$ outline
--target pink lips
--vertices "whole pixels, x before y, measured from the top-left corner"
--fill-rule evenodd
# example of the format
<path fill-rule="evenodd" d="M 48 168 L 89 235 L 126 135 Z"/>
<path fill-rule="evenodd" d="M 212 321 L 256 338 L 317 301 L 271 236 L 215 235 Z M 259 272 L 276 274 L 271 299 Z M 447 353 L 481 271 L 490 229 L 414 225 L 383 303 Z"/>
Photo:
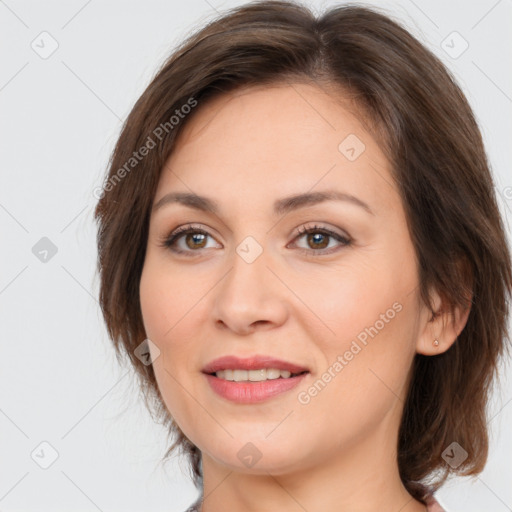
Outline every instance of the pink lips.
<path fill-rule="evenodd" d="M 307 368 L 268 356 L 257 355 L 249 358 L 241 358 L 234 356 L 226 356 L 213 360 L 203 368 L 207 380 L 214 392 L 226 399 L 241 404 L 248 404 L 261 402 L 295 387 L 310 372 Z M 254 382 L 238 382 L 221 379 L 211 374 L 221 370 L 231 369 L 255 370 L 273 368 L 289 371 L 293 374 L 298 373 L 300 374 L 289 378 L 279 378 L 270 380 Z"/>
<path fill-rule="evenodd" d="M 300 373 L 305 371 L 309 371 L 307 368 L 268 356 L 258 355 L 247 358 L 240 358 L 236 356 L 226 356 L 218 358 L 212 361 L 205 366 L 202 371 L 209 374 L 214 373 L 217 371 L 228 369 L 239 369 L 250 370 L 275 368 L 281 370 L 287 370 L 293 373 Z"/>

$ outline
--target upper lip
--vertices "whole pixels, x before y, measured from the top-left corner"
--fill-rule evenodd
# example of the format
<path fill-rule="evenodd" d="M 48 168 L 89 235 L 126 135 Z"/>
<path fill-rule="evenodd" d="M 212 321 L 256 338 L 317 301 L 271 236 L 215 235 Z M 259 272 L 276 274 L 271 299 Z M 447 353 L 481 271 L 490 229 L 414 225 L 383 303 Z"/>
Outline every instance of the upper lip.
<path fill-rule="evenodd" d="M 251 370 L 275 368 L 281 370 L 287 370 L 293 373 L 300 373 L 309 370 L 305 367 L 265 355 L 255 355 L 247 358 L 243 358 L 232 355 L 228 355 L 216 359 L 210 362 L 204 367 L 202 371 L 209 374 L 228 369 L 236 369 Z"/>

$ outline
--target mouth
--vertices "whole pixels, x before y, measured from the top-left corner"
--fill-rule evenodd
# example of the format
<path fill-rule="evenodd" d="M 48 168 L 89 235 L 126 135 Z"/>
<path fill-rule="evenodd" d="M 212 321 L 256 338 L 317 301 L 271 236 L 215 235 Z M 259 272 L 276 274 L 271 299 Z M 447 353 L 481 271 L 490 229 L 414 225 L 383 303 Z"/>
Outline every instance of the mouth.
<path fill-rule="evenodd" d="M 204 373 L 210 387 L 217 395 L 235 404 L 255 404 L 270 400 L 286 394 L 299 385 L 310 372 L 308 368 L 286 361 L 267 356 L 256 355 L 248 358 L 240 358 L 236 356 L 225 356 L 212 361 L 203 368 L 202 372 Z"/>
<path fill-rule="evenodd" d="M 228 380 L 244 380 L 251 381 L 270 380 L 280 378 L 288 378 L 310 371 L 307 367 L 287 361 L 279 359 L 266 355 L 255 355 L 243 358 L 233 355 L 226 355 L 211 361 L 203 367 L 202 372 L 211 375 Z"/>
<path fill-rule="evenodd" d="M 285 379 L 289 379 L 308 373 L 308 370 L 293 373 L 288 370 L 286 370 L 275 368 L 263 368 L 254 370 L 236 369 L 226 369 L 208 373 L 207 374 L 224 380 L 238 382 L 259 382 L 268 380 Z"/>

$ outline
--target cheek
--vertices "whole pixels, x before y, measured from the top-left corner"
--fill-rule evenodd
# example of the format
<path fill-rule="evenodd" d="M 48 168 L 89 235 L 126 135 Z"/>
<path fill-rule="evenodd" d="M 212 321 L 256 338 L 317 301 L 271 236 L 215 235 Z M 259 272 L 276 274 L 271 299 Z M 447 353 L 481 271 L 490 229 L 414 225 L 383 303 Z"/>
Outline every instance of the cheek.
<path fill-rule="evenodd" d="M 180 277 L 169 273 L 168 269 L 153 263 L 150 258 L 145 264 L 142 274 L 139 288 L 141 309 L 146 335 L 151 341 L 157 345 L 160 351 L 159 357 L 153 360 L 153 367 L 157 383 L 165 405 L 177 424 L 181 427 L 194 419 L 193 405 L 187 402 L 187 394 L 183 392 L 183 384 L 192 394 L 196 394 L 187 378 L 194 369 L 191 365 L 190 351 L 195 349 L 190 339 L 190 320 L 186 314 L 193 306 L 184 303 L 184 297 L 191 295 L 182 293 Z"/>
<path fill-rule="evenodd" d="M 348 406 L 349 410 L 364 417 L 370 422 L 377 421 L 391 409 L 401 405 L 406 398 L 406 390 L 407 376 L 415 354 L 414 319 L 416 314 L 414 294 L 385 293 L 381 290 L 376 292 L 379 300 L 375 299 L 350 311 L 359 318 L 357 327 L 352 323 L 349 312 L 340 319 L 338 326 L 340 332 L 346 332 L 352 335 L 342 336 L 335 349 L 331 347 L 329 360 L 333 361 L 340 354 L 343 359 L 343 368 L 339 375 L 338 388 Z"/>
<path fill-rule="evenodd" d="M 147 337 L 158 342 L 162 342 L 172 337 L 173 331 L 179 327 L 179 321 L 193 305 L 188 303 L 188 298 L 191 297 L 190 288 L 184 280 L 183 275 L 175 272 L 171 272 L 169 266 L 164 263 L 159 262 L 157 258 L 152 257 L 150 250 L 142 272 L 139 288 L 141 310 Z"/>
<path fill-rule="evenodd" d="M 409 328 L 406 309 L 404 305 L 395 309 L 382 308 L 371 305 L 377 316 L 371 310 L 364 315 L 360 313 L 359 306 L 341 313 L 336 327 L 338 336 L 336 342 L 324 344 L 325 367 L 319 369 L 320 374 L 316 375 L 312 387 L 304 390 L 310 397 L 310 404 L 303 407 L 301 419 L 306 423 L 316 417 L 328 415 L 333 426 L 325 428 L 342 444 L 350 440 L 354 441 L 354 436 L 364 438 L 392 412 L 397 413 L 405 399 L 407 374 L 411 364 L 413 353 L 408 347 L 407 334 Z M 359 325 L 355 328 L 352 313 L 357 315 Z M 301 395 L 301 404 L 308 399 Z M 387 321 L 380 319 L 381 312 Z"/>
<path fill-rule="evenodd" d="M 318 317 L 326 327 L 318 338 L 323 357 L 324 368 L 319 368 L 320 373 L 329 369 L 336 375 L 336 384 L 326 386 L 331 390 L 323 396 L 326 402 L 341 400 L 353 410 L 363 411 L 372 404 L 379 410 L 389 408 L 397 399 L 394 393 L 401 394 L 414 353 L 414 319 L 417 313 L 414 290 L 416 283 L 414 259 L 408 257 L 406 266 L 402 258 L 393 257 L 393 253 L 382 250 L 368 255 L 366 259 L 359 254 L 358 263 L 353 262 L 331 274 L 316 281 L 315 286 L 303 284 L 302 292 L 306 302 L 315 315 L 310 317 L 318 324 Z M 339 355 L 343 359 L 340 364 Z"/>
<path fill-rule="evenodd" d="M 204 298 L 209 288 L 207 280 L 191 276 L 190 273 L 173 271 L 166 261 L 161 262 L 156 258 L 149 258 L 146 262 L 142 273 L 139 287 L 141 310 L 146 336 L 160 348 L 161 356 L 154 363 L 155 373 L 166 378 L 166 388 L 174 380 L 163 374 L 169 372 L 180 381 L 198 371 L 198 360 L 200 331 L 205 323 L 204 315 L 206 311 Z"/>
<path fill-rule="evenodd" d="M 174 305 L 168 301 L 172 298 L 165 293 L 165 280 L 161 279 L 156 279 L 156 272 L 145 265 L 141 278 L 139 290 L 140 296 L 141 311 L 146 334 L 148 338 L 158 343 L 161 340 L 163 332 L 171 327 L 170 320 L 167 312 L 171 311 Z"/>
<path fill-rule="evenodd" d="M 393 304 L 401 299 L 401 291 L 404 287 L 393 273 L 394 269 L 386 263 L 384 258 L 358 254 L 357 262 L 346 259 L 343 264 L 328 271 L 324 269 L 314 272 L 309 269 L 310 278 L 294 279 L 294 292 L 307 307 L 302 314 L 297 316 L 304 326 L 317 324 L 322 327 L 321 339 L 326 340 L 332 347 L 341 349 L 366 328 L 380 320 L 380 316 L 391 309 L 388 316 L 394 317 Z"/>

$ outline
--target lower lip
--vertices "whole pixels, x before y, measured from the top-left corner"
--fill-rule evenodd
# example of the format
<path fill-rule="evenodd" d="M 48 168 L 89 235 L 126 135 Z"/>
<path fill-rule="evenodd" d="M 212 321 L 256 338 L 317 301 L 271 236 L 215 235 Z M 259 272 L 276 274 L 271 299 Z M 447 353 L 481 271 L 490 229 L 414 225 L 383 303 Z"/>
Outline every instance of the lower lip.
<path fill-rule="evenodd" d="M 230 381 L 219 378 L 214 375 L 205 374 L 208 381 L 213 390 L 219 395 L 231 401 L 238 403 L 258 403 L 277 395 L 290 390 L 297 386 L 308 373 L 304 373 L 294 377 L 286 378 L 282 378 L 253 382 L 240 382 Z"/>

